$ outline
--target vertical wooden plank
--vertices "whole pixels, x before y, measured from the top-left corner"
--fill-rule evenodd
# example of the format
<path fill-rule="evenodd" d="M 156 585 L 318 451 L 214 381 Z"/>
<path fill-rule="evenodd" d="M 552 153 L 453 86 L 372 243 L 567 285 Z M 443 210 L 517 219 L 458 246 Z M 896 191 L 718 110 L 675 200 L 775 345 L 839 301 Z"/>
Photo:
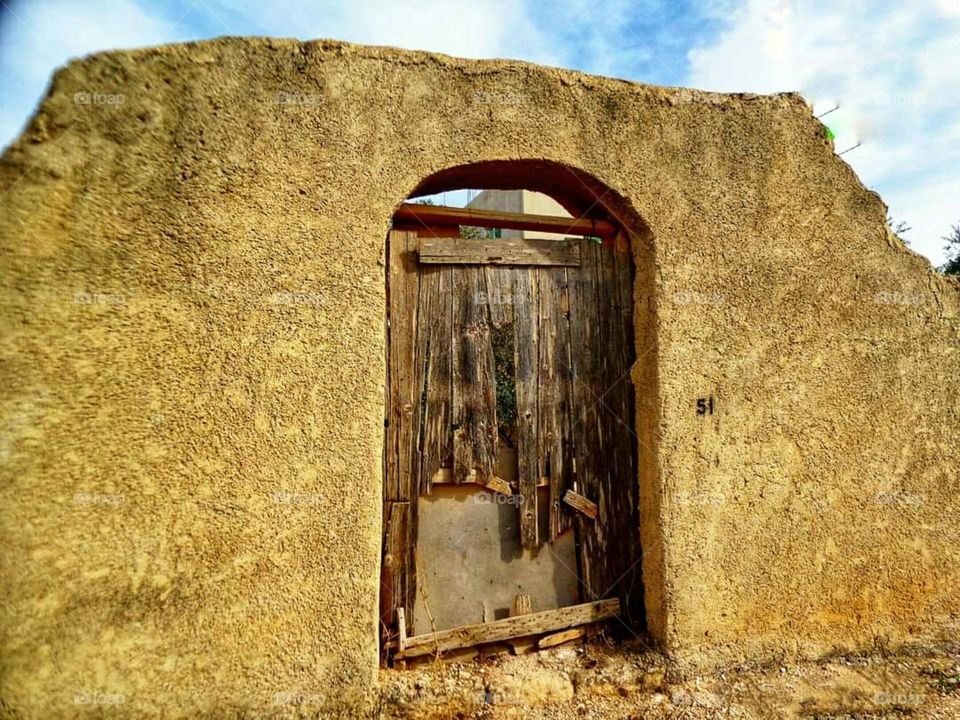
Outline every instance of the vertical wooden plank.
<path fill-rule="evenodd" d="M 538 439 L 538 393 L 539 357 L 538 353 L 539 311 L 538 289 L 536 271 L 526 268 L 514 268 L 512 293 L 514 317 L 514 344 L 516 383 L 518 477 L 521 500 L 520 511 L 521 547 L 533 549 L 539 547 L 538 508 L 537 487 L 540 475 L 540 451 Z"/>
<path fill-rule="evenodd" d="M 404 608 L 412 620 L 413 601 L 415 592 L 413 554 L 415 542 L 411 502 L 387 501 L 384 505 L 384 533 L 381 578 L 380 613 L 381 633 L 384 644 L 391 639 L 396 625 L 398 608 Z"/>
<path fill-rule="evenodd" d="M 417 271 L 416 238 L 415 233 L 392 231 L 390 235 L 389 282 L 389 365 L 390 405 L 388 413 L 387 452 L 385 487 L 385 500 L 410 500 L 414 492 L 413 473 L 415 456 L 415 425 L 418 421 L 418 392 L 415 379 L 416 349 L 415 337 L 419 276 Z"/>
<path fill-rule="evenodd" d="M 513 320 L 512 301 L 512 276 L 516 268 L 492 266 L 484 266 L 484 276 L 486 284 L 486 299 L 489 310 L 491 323 L 496 329 L 509 324 Z"/>
<path fill-rule="evenodd" d="M 563 268 L 537 268 L 539 299 L 539 319 L 538 434 L 540 474 L 549 478 L 549 539 L 552 543 L 564 528 L 564 521 L 569 515 L 561 501 L 567 487 L 569 458 L 565 457 L 569 425 L 570 394 L 569 337 L 567 278 Z"/>
<path fill-rule="evenodd" d="M 466 482 L 472 471 L 476 470 L 479 481 L 485 484 L 495 473 L 498 445 L 495 411 L 495 375 L 488 309 L 483 293 L 485 288 L 483 269 L 478 267 L 463 267 L 456 270 L 454 276 L 454 353 L 455 363 L 453 379 L 453 478 L 456 483 Z"/>
<path fill-rule="evenodd" d="M 597 496 L 598 514 L 596 531 L 598 545 L 607 548 L 616 547 L 618 552 L 603 552 L 599 560 L 602 582 L 598 591 L 616 593 L 617 589 L 612 587 L 627 566 L 623 561 L 628 549 L 622 545 L 624 539 L 623 495 L 626 487 L 635 480 L 625 477 L 629 457 L 624 457 L 622 439 L 624 426 L 619 416 L 618 400 L 620 396 L 619 357 L 621 353 L 619 328 L 621 323 L 618 313 L 618 288 L 615 278 L 615 259 L 612 243 L 608 241 L 602 245 L 593 244 L 596 255 L 594 292 L 597 298 L 598 318 L 598 342 L 603 351 L 599 356 L 599 386 L 598 416 L 604 462 L 598 462 L 598 492 Z M 629 507 L 626 512 L 629 519 Z"/>
<path fill-rule="evenodd" d="M 457 269 L 451 267 L 423 266 L 421 272 L 420 319 L 418 325 L 418 341 L 419 365 L 422 375 L 423 411 L 418 494 L 430 493 L 433 476 L 442 467 L 452 467 L 452 406 L 453 274 Z"/>
<path fill-rule="evenodd" d="M 601 364 L 598 325 L 599 321 L 598 296 L 596 289 L 597 246 L 591 240 L 581 240 L 581 268 L 568 269 L 568 288 L 570 308 L 571 388 L 571 439 L 573 454 L 575 491 L 598 504 L 601 490 L 599 459 L 603 457 L 598 398 L 600 391 Z M 602 530 L 599 522 L 586 522 L 579 516 L 576 521 L 581 545 L 581 565 L 585 600 L 594 600 L 604 589 Z"/>
<path fill-rule="evenodd" d="M 644 615 L 639 532 L 639 512 L 638 439 L 635 430 L 635 389 L 630 372 L 636 356 L 633 303 L 634 268 L 629 239 L 622 231 L 615 239 L 610 254 L 614 263 L 612 278 L 617 322 L 615 329 L 617 349 L 615 374 L 619 381 L 614 391 L 611 405 L 619 417 L 617 432 L 616 451 L 621 460 L 612 492 L 618 492 L 616 513 L 617 523 L 615 530 L 617 541 L 624 549 L 621 565 L 617 573 L 618 582 L 617 593 L 621 600 L 625 616 L 630 620 L 642 621 Z"/>

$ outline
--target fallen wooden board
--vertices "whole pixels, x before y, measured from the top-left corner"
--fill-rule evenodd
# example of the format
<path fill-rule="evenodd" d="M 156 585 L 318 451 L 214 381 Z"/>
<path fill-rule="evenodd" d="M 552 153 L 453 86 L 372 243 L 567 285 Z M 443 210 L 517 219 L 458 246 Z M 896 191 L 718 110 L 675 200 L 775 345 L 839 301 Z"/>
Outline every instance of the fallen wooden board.
<path fill-rule="evenodd" d="M 531 637 L 517 638 L 506 641 L 511 646 L 514 655 L 524 655 L 537 650 L 537 637 Z"/>
<path fill-rule="evenodd" d="M 575 218 L 567 216 L 540 215 L 468 208 L 459 208 L 412 203 L 403 203 L 394 215 L 394 222 L 407 222 L 416 223 L 418 227 L 446 224 L 493 228 L 528 230 L 566 234 L 605 237 L 612 237 L 618 232 L 618 227 L 612 223 L 601 219 L 583 218 Z"/>
<path fill-rule="evenodd" d="M 556 646 L 583 637 L 587 634 L 587 626 L 580 626 L 542 637 L 537 641 L 537 649 L 544 649 Z"/>
<path fill-rule="evenodd" d="M 432 654 L 489 643 L 499 642 L 523 636 L 542 634 L 591 623 L 615 616 L 620 612 L 620 600 L 615 598 L 535 613 L 516 616 L 488 623 L 477 624 L 410 637 L 405 637 L 402 632 L 399 643 L 400 649 L 395 657 L 400 659 Z"/>
<path fill-rule="evenodd" d="M 572 490 L 568 490 L 562 500 L 568 505 L 579 511 L 591 519 L 595 520 L 597 515 L 597 505 L 581 495 Z"/>
<path fill-rule="evenodd" d="M 580 243 L 542 239 L 479 239 L 457 238 L 449 239 L 424 237 L 420 239 L 419 258 L 421 264 L 513 265 L 530 266 L 553 266 L 576 267 L 580 265 Z"/>

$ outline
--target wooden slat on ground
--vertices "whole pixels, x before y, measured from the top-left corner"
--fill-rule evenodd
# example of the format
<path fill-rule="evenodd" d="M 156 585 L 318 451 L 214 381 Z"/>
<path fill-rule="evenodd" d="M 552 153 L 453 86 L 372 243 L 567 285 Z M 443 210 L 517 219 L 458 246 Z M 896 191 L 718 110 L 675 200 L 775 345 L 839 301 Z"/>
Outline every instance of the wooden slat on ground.
<path fill-rule="evenodd" d="M 491 477 L 495 472 L 498 447 L 495 408 L 495 392 L 496 384 L 487 305 L 483 297 L 486 285 L 483 278 L 483 269 L 478 267 L 457 268 L 454 278 L 454 325 L 453 448 L 453 470 L 454 482 L 465 482 L 474 468 L 482 479 Z"/>
<path fill-rule="evenodd" d="M 619 599 L 610 599 L 535 613 L 524 614 L 500 620 L 405 638 L 401 648 L 396 657 L 407 658 L 420 656 L 488 643 L 503 641 L 519 637 L 542 634 L 595 622 L 615 616 L 620 612 Z"/>
<path fill-rule="evenodd" d="M 544 649 L 557 646 L 583 637 L 587 634 L 587 626 L 579 626 L 548 635 L 540 638 L 537 644 L 538 649 Z"/>
<path fill-rule="evenodd" d="M 519 508 L 522 548 L 537 548 L 539 543 L 537 483 L 540 477 L 540 451 L 538 439 L 538 375 L 539 368 L 538 345 L 539 322 L 538 318 L 539 306 L 535 269 L 514 268 L 513 273 L 514 349 L 517 416 L 517 447 L 518 477 L 521 500 Z"/>

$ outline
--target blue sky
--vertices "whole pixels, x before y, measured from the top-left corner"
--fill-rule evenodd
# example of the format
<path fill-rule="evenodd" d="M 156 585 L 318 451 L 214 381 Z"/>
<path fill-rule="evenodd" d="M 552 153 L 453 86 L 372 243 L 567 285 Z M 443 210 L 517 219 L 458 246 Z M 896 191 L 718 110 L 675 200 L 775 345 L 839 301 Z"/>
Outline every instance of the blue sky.
<path fill-rule="evenodd" d="M 283 0 L 0 0 L 0 144 L 7 145 L 20 132 L 45 90 L 51 71 L 74 57 L 101 50 L 151 45 L 225 35 L 270 35 L 305 39 L 328 38 L 437 51 L 459 56 L 515 58 L 645 82 L 739 92 L 801 91 L 818 114 L 840 106 L 824 118 L 835 132 L 837 151 L 862 143 L 844 156 L 867 186 L 880 192 L 895 219 L 913 226 L 905 235 L 915 249 L 939 265 L 944 259 L 942 236 L 960 221 L 960 0 L 703 0 L 699 2 L 662 0 L 474 0 L 467 2 L 424 0 L 361 0 L 302 3 Z"/>

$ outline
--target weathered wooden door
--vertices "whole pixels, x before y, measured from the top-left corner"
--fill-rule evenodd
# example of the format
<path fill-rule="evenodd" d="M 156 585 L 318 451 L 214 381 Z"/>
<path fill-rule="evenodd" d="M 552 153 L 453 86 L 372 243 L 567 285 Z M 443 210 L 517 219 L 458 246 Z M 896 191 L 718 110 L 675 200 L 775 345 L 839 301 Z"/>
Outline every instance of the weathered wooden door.
<path fill-rule="evenodd" d="M 418 497 L 431 492 L 434 481 L 476 482 L 500 492 L 519 494 L 520 532 L 524 548 L 537 548 L 574 526 L 579 538 L 578 566 L 583 601 L 619 596 L 625 609 L 637 610 L 642 600 L 639 567 L 637 443 L 634 431 L 634 390 L 629 373 L 634 360 L 632 289 L 633 264 L 626 239 L 514 240 L 459 238 L 456 226 L 442 238 L 435 227 L 391 231 L 388 238 L 388 381 L 381 619 L 386 637 L 395 622 L 397 607 L 412 615 L 416 585 L 414 558 Z M 517 454 L 517 486 L 505 485 L 495 474 L 499 443 L 514 443 Z M 538 484 L 548 487 L 549 523 L 544 537 L 538 529 Z M 513 410 L 503 411 L 504 365 L 512 376 Z M 569 490 L 571 500 L 586 499 L 586 509 L 576 510 L 564 500 Z"/>

